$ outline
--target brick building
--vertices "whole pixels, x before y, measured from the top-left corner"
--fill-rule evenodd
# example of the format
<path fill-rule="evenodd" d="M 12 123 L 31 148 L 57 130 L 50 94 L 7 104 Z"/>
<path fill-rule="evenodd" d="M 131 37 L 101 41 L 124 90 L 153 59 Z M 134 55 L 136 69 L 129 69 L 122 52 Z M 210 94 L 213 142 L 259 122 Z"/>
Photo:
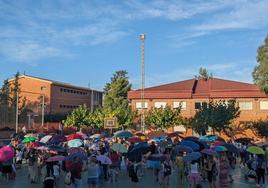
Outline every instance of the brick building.
<path fill-rule="evenodd" d="M 85 104 L 90 108 L 94 109 L 102 105 L 102 92 L 83 87 L 76 86 L 65 83 L 37 77 L 26 75 L 20 75 L 19 78 L 20 89 L 21 89 L 20 97 L 25 97 L 27 101 L 26 102 L 26 106 L 30 109 L 35 113 L 40 113 L 41 109 L 43 96 L 44 96 L 45 106 L 45 113 L 48 114 L 62 113 L 63 114 L 81 105 Z M 14 78 L 9 80 L 9 82 L 14 81 Z"/>
<path fill-rule="evenodd" d="M 199 80 L 193 79 L 147 88 L 144 91 L 144 100 L 145 102 L 144 107 L 146 111 L 154 107 L 156 108 L 165 107 L 167 104 L 173 108 L 182 107 L 181 115 L 188 118 L 194 116 L 196 110 L 200 108 L 202 105 L 206 105 L 210 100 L 226 100 L 235 99 L 237 104 L 240 108 L 241 113 L 239 119 L 238 117 L 236 121 L 239 123 L 256 120 L 262 119 L 266 119 L 268 116 L 268 96 L 264 93 L 260 91 L 256 85 L 252 84 L 234 81 L 226 80 L 215 78 L 211 78 L 207 80 Z M 128 98 L 130 101 L 133 110 L 138 110 L 138 111 L 142 109 L 141 98 L 141 92 L 142 91 L 138 90 L 128 92 Z"/>

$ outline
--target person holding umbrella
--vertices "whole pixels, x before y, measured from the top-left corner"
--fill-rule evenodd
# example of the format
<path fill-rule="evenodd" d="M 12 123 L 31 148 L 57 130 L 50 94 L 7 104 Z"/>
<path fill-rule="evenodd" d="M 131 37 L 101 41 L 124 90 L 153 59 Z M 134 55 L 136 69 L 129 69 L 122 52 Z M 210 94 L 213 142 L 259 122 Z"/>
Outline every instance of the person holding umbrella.
<path fill-rule="evenodd" d="M 82 185 L 82 179 L 81 175 L 83 164 L 81 160 L 77 156 L 76 158 L 75 156 L 74 161 L 71 166 L 71 176 L 73 180 L 73 182 L 74 188 L 80 188 L 84 187 Z"/>
<path fill-rule="evenodd" d="M 184 152 L 185 153 L 181 152 L 176 156 L 176 158 L 175 163 L 177 167 L 178 173 L 179 184 L 182 185 L 184 185 L 185 177 L 185 164 L 183 160 L 183 154 L 185 157 L 186 153 Z"/>
<path fill-rule="evenodd" d="M 100 169 L 96 156 L 92 156 L 89 163 L 88 168 L 88 182 L 89 188 L 97 188 L 99 183 L 99 173 Z"/>
<path fill-rule="evenodd" d="M 165 160 L 162 165 L 163 177 L 163 179 L 162 184 L 163 188 L 168 188 L 169 180 L 169 176 L 171 175 L 172 169 L 172 164 L 169 156 L 166 156 Z"/>
<path fill-rule="evenodd" d="M 220 167 L 219 165 L 220 171 L 219 176 L 220 182 L 220 186 L 222 187 L 226 187 L 228 184 L 228 178 L 229 162 L 228 160 L 225 152 L 221 152 L 220 157 Z"/>

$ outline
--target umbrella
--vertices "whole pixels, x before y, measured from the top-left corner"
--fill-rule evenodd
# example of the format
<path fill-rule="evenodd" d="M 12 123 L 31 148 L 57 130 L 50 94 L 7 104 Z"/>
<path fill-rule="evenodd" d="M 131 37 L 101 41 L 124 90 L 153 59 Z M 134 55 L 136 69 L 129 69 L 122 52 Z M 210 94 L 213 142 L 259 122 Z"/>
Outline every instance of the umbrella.
<path fill-rule="evenodd" d="M 93 134 L 95 135 L 91 135 L 90 138 L 93 139 L 100 139 L 101 138 L 101 134 Z"/>
<path fill-rule="evenodd" d="M 200 152 L 208 155 L 217 155 L 217 152 L 211 149 L 204 149 Z"/>
<path fill-rule="evenodd" d="M 127 153 L 127 149 L 124 145 L 119 143 L 116 143 L 112 145 L 111 148 L 111 149 L 120 153 Z"/>
<path fill-rule="evenodd" d="M 68 152 L 70 155 L 76 153 L 82 153 L 86 155 L 85 149 L 84 151 L 82 148 L 78 147 L 73 147 L 69 149 L 68 148 Z"/>
<path fill-rule="evenodd" d="M 223 146 L 217 146 L 213 148 L 216 152 L 223 152 L 227 151 L 227 148 Z"/>
<path fill-rule="evenodd" d="M 170 133 L 166 136 L 169 138 L 180 136 L 178 135 L 183 133 L 179 131 L 174 131 L 176 132 Z"/>
<path fill-rule="evenodd" d="M 111 165 L 112 163 L 111 159 L 105 155 L 99 155 L 98 157 L 97 155 L 97 160 L 101 162 L 103 164 Z"/>
<path fill-rule="evenodd" d="M 9 160 L 13 158 L 15 154 L 15 152 L 13 148 L 8 146 L 3 146 L 5 147 L 0 148 L 0 162 L 4 162 Z"/>
<path fill-rule="evenodd" d="M 85 154 L 81 153 L 75 153 L 70 155 L 69 155 L 65 157 L 65 160 L 73 160 L 77 158 L 81 160 L 87 160 L 88 158 Z"/>
<path fill-rule="evenodd" d="M 198 151 L 200 148 L 198 144 L 197 144 L 193 141 L 188 140 L 184 140 L 181 144 L 181 145 L 186 146 L 187 146 L 193 149 L 193 151 Z"/>
<path fill-rule="evenodd" d="M 69 140 L 67 144 L 69 148 L 70 147 L 79 147 L 83 145 L 83 141 L 79 139 L 72 139 L 74 140 Z"/>
<path fill-rule="evenodd" d="M 127 131 L 118 131 L 114 133 L 114 137 L 123 138 L 128 138 L 133 136 L 133 134 L 131 132 Z"/>
<path fill-rule="evenodd" d="M 145 137 L 145 134 L 139 132 L 134 134 L 137 136 L 140 137 Z"/>
<path fill-rule="evenodd" d="M 188 153 L 193 152 L 193 149 L 190 147 L 182 145 L 176 145 L 173 149 L 174 153 L 175 151 L 175 155 L 176 155 L 181 152 L 183 153 L 184 152 Z"/>
<path fill-rule="evenodd" d="M 226 148 L 227 148 L 228 151 L 234 153 L 239 153 L 239 150 L 236 148 L 238 147 L 236 147 L 232 144 L 225 143 L 223 146 Z"/>
<path fill-rule="evenodd" d="M 144 142 L 141 138 L 137 137 L 131 137 L 127 139 L 128 142 L 133 143 L 139 143 Z"/>
<path fill-rule="evenodd" d="M 47 135 L 43 137 L 40 139 L 40 142 L 47 143 L 52 137 L 52 135 Z"/>
<path fill-rule="evenodd" d="M 162 154 L 153 154 L 149 156 L 148 159 L 148 160 L 155 161 L 164 161 L 166 158 L 166 156 Z"/>
<path fill-rule="evenodd" d="M 76 134 L 81 135 L 83 139 L 87 139 L 88 137 L 85 133 L 78 131 L 80 132 L 76 132 Z"/>
<path fill-rule="evenodd" d="M 25 137 L 22 142 L 22 143 L 26 143 L 33 142 L 37 139 L 34 137 L 28 136 L 30 137 Z"/>
<path fill-rule="evenodd" d="M 56 155 L 56 156 L 51 157 L 46 160 L 46 162 L 51 162 L 58 161 L 62 161 L 66 158 L 65 157 L 60 155 Z"/>
<path fill-rule="evenodd" d="M 255 144 L 259 147 L 267 147 L 268 146 L 268 142 L 260 142 Z"/>
<path fill-rule="evenodd" d="M 149 133 L 148 132 L 148 137 L 151 139 L 157 137 L 166 136 L 166 133 L 161 131 L 153 131 Z"/>
<path fill-rule="evenodd" d="M 49 144 L 58 144 L 64 142 L 68 141 L 67 140 L 65 136 L 63 135 L 56 135 L 52 136 L 53 137 L 49 140 Z"/>
<path fill-rule="evenodd" d="M 166 140 L 166 136 L 157 136 L 159 137 L 155 137 L 151 140 L 154 140 L 156 142 L 160 142 Z"/>
<path fill-rule="evenodd" d="M 67 150 L 63 147 L 55 145 L 49 145 L 48 148 L 48 150 L 53 151 L 60 153 L 65 153 L 66 151 Z"/>
<path fill-rule="evenodd" d="M 221 146 L 225 144 L 225 142 L 217 141 L 212 145 L 217 146 Z"/>
<path fill-rule="evenodd" d="M 199 138 L 194 136 L 189 136 L 187 137 L 186 137 L 182 140 L 191 140 L 191 141 L 195 140 L 199 140 Z"/>
<path fill-rule="evenodd" d="M 38 150 L 48 150 L 49 148 L 45 146 L 40 146 L 34 149 Z"/>
<path fill-rule="evenodd" d="M 185 162 L 189 162 L 197 160 L 202 156 L 200 152 L 193 152 L 191 153 L 190 153 L 183 157 L 183 159 Z"/>
<path fill-rule="evenodd" d="M 247 150 L 249 153 L 256 154 L 265 154 L 264 150 L 262 148 L 255 146 L 251 146 L 247 148 Z"/>
<path fill-rule="evenodd" d="M 249 145 L 247 144 L 251 143 L 252 139 L 250 138 L 249 138 L 243 137 L 245 138 L 241 138 L 235 139 L 235 142 L 241 143 L 245 145 Z"/>
<path fill-rule="evenodd" d="M 156 144 L 160 147 L 163 147 L 164 148 L 168 146 L 169 144 L 169 142 L 165 140 L 159 142 Z"/>
<path fill-rule="evenodd" d="M 83 139 L 81 135 L 77 134 L 72 134 L 68 136 L 67 137 L 67 141 L 73 140 L 76 139 L 81 139 L 82 140 Z"/>
<path fill-rule="evenodd" d="M 30 144 L 29 148 L 36 148 L 41 146 L 45 146 L 45 144 L 41 142 L 34 142 Z"/>

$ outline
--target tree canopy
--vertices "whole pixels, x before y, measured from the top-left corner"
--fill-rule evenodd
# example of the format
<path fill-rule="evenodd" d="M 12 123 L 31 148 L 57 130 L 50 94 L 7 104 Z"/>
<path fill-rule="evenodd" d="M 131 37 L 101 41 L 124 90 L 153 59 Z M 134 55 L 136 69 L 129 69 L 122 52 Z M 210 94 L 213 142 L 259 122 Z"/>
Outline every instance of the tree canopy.
<path fill-rule="evenodd" d="M 260 120 L 252 123 L 252 127 L 254 131 L 258 136 L 263 137 L 268 137 L 268 120 L 264 121 L 265 120 Z"/>
<path fill-rule="evenodd" d="M 266 93 L 268 93 L 268 35 L 264 41 L 264 44 L 259 47 L 257 53 L 257 58 L 256 58 L 258 63 L 255 67 L 253 73 L 252 72 L 254 83 L 258 85 L 260 89 Z"/>
<path fill-rule="evenodd" d="M 206 80 L 210 78 L 212 78 L 212 74 L 211 73 L 209 74 L 208 70 L 206 68 L 200 67 L 199 69 L 199 73 L 196 77 L 195 75 L 196 79 L 202 80 Z"/>
<path fill-rule="evenodd" d="M 215 133 L 215 131 L 220 132 L 224 131 L 224 132 L 229 129 L 232 122 L 235 118 L 239 117 L 240 114 L 239 107 L 236 106 L 234 100 L 229 100 L 231 101 L 210 101 L 208 105 L 209 106 L 202 106 L 202 108 L 196 112 L 196 113 L 191 122 L 191 125 L 193 129 L 197 132 L 202 135 L 206 133 L 209 129 L 210 127 Z"/>
<path fill-rule="evenodd" d="M 180 125 L 182 121 L 182 119 L 180 116 L 181 108 L 171 109 L 171 107 L 169 106 L 164 107 L 166 108 L 155 108 L 151 110 L 146 114 L 145 121 L 146 125 L 150 125 L 155 127 L 156 129 L 163 130 L 173 126 Z"/>
<path fill-rule="evenodd" d="M 133 119 L 134 119 L 135 113 L 133 112 L 132 111 L 128 101 L 127 96 L 128 90 L 129 92 L 131 88 L 131 84 L 129 82 L 127 75 L 128 73 L 124 70 L 119 70 L 121 71 L 116 71 L 111 79 L 111 82 L 106 84 L 104 88 L 104 96 L 103 107 L 102 112 L 104 113 L 105 117 L 117 117 L 118 123 L 120 127 L 126 127 L 131 124 Z"/>

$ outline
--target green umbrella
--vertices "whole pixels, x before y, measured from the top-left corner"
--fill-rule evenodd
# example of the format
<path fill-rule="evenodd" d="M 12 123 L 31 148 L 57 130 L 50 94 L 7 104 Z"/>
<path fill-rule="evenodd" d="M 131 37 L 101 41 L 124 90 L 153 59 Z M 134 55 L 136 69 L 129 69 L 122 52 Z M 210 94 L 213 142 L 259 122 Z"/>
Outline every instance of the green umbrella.
<path fill-rule="evenodd" d="M 111 148 L 111 149 L 120 153 L 127 153 L 127 149 L 124 145 L 119 143 L 116 143 L 112 145 Z"/>
<path fill-rule="evenodd" d="M 255 146 L 251 146 L 247 148 L 247 150 L 249 153 L 256 154 L 265 154 L 264 150 L 262 148 Z"/>
<path fill-rule="evenodd" d="M 24 143 L 33 142 L 37 139 L 34 137 L 31 136 L 24 138 L 25 139 L 21 142 Z"/>

